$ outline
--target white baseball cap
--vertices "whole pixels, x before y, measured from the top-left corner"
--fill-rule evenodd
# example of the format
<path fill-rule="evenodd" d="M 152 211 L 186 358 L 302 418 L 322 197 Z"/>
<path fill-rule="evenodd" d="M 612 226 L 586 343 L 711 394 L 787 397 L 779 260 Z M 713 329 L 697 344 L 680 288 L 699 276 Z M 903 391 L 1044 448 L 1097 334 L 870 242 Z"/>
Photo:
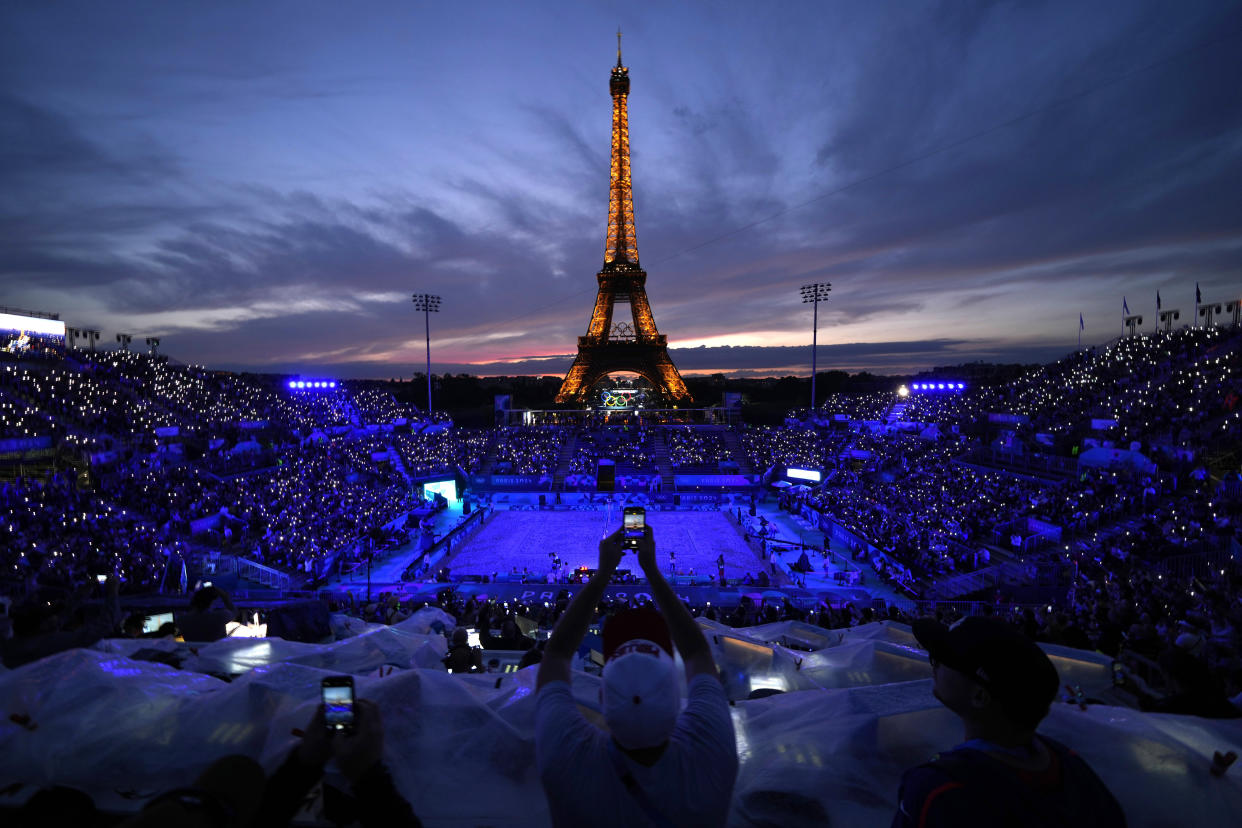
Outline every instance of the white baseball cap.
<path fill-rule="evenodd" d="M 676 680 L 675 663 L 670 653 L 657 643 L 644 639 L 631 639 L 617 647 L 603 670 L 603 699 L 604 717 L 615 740 L 626 749 L 653 747 L 665 743 L 674 729 L 680 709 L 680 697 Z"/>

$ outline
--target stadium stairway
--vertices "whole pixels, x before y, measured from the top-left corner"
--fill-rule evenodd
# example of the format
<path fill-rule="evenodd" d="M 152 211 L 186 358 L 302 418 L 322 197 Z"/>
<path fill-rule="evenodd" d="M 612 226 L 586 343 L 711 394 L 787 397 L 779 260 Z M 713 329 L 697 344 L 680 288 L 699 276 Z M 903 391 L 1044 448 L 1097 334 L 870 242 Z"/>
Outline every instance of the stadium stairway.
<path fill-rule="evenodd" d="M 738 465 L 739 473 L 748 477 L 752 475 L 754 470 L 745 451 L 741 444 L 736 431 L 731 428 L 726 428 L 723 433 L 723 437 L 733 459 Z"/>
<path fill-rule="evenodd" d="M 885 425 L 892 425 L 902 420 L 904 412 L 907 407 L 905 403 L 899 402 L 894 402 L 888 410 L 884 418 Z"/>
<path fill-rule="evenodd" d="M 667 440 L 666 431 L 662 429 L 656 429 L 653 439 L 655 464 L 661 479 L 661 490 L 665 492 L 675 492 L 675 482 Z"/>
<path fill-rule="evenodd" d="M 562 488 L 566 476 L 570 473 L 571 463 L 576 451 L 577 435 L 575 434 L 563 443 L 558 454 L 557 463 L 554 474 L 553 485 L 554 491 Z"/>
<path fill-rule="evenodd" d="M 412 487 L 414 483 L 400 454 L 395 447 L 390 445 L 388 451 L 393 467 L 399 472 L 406 484 Z"/>
<path fill-rule="evenodd" d="M 490 478 L 490 476 L 493 472 L 497 461 L 497 448 L 494 440 L 489 438 L 485 451 L 480 460 L 479 467 L 476 474 Z"/>

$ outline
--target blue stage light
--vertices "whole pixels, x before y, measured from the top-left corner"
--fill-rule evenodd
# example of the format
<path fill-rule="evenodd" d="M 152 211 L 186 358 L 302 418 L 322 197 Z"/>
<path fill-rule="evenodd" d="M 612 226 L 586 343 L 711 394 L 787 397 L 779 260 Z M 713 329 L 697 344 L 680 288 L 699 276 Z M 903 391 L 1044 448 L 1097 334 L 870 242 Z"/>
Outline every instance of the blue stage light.
<path fill-rule="evenodd" d="M 331 388 L 335 388 L 337 384 L 335 381 L 333 381 L 329 383 L 329 387 Z"/>

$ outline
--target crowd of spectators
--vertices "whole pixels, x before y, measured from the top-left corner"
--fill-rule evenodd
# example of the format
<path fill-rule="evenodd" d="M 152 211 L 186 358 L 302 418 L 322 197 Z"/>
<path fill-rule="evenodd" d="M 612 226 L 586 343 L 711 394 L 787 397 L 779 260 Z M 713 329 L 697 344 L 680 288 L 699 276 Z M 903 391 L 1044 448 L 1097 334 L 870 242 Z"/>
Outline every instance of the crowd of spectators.
<path fill-rule="evenodd" d="M 495 470 L 503 473 L 528 475 L 533 474 L 550 475 L 555 472 L 561 448 L 567 438 L 567 430 L 558 426 L 515 426 L 499 429 L 494 433 L 490 447 L 495 459 Z"/>
<path fill-rule="evenodd" d="M 840 453 L 850 435 L 843 430 L 817 429 L 803 425 L 788 425 L 783 427 L 759 426 L 748 427 L 740 433 L 740 442 L 751 467 L 760 473 L 774 467 L 793 467 L 816 470 L 828 470 L 836 467 Z"/>
<path fill-rule="evenodd" d="M 732 451 L 727 442 L 723 431 L 698 429 L 686 427 L 666 428 L 666 436 L 671 466 L 678 470 L 699 469 L 714 471 L 727 464 L 736 462 Z"/>
<path fill-rule="evenodd" d="M 900 410 L 892 412 L 892 419 L 897 422 L 933 423 L 951 426 L 973 422 L 979 415 L 979 402 L 974 395 L 962 390 L 957 392 L 940 393 L 940 391 L 924 393 L 918 391 L 910 393 L 905 399 L 899 401 Z M 919 384 L 917 378 L 910 384 Z"/>
<path fill-rule="evenodd" d="M 489 434 L 428 425 L 413 406 L 397 402 L 389 386 L 341 381 L 337 389 L 294 390 L 283 378 L 218 372 L 176 364 L 161 356 L 120 351 L 73 351 L 58 361 L 23 360 L 0 362 L 0 438 L 18 438 L 11 448 L 24 458 L 26 474 L 5 486 L 6 541 L 0 562 L 6 581 L 71 586 L 97 574 L 117 572 L 127 592 L 152 588 L 168 564 L 169 550 L 192 551 L 234 551 L 287 570 L 310 573 L 346 545 L 413 506 L 409 476 L 479 467 Z M 29 448 L 47 445 L 44 456 L 29 455 Z M 77 467 L 65 466 L 65 450 Z"/>
<path fill-rule="evenodd" d="M 179 567 L 184 548 L 174 533 L 160 527 L 133 510 L 124 508 L 106 498 L 77 487 L 73 478 L 56 473 L 45 480 L 30 478 L 0 483 L 0 551 L 1 580 L 27 588 L 34 585 L 66 590 L 94 584 L 99 577 L 114 575 L 135 591 L 148 591 L 156 587 L 170 562 Z"/>
<path fill-rule="evenodd" d="M 453 428 L 434 428 L 421 432 L 396 434 L 393 438 L 392 446 L 399 454 L 409 473 L 414 476 L 427 476 L 454 470 L 459 467 L 469 474 L 479 470 L 487 453 L 489 438 L 488 432 L 480 429 Z"/>
<path fill-rule="evenodd" d="M 19 403 L 43 413 L 54 437 L 67 439 L 83 450 L 101 450 L 122 442 L 151 437 L 157 429 L 175 428 L 183 432 L 202 432 L 204 437 L 217 437 L 216 431 L 242 424 L 260 425 L 286 433 L 309 434 L 312 430 L 380 423 L 411 422 L 422 418 L 415 405 L 398 402 L 392 391 L 364 381 L 340 381 L 336 389 L 290 390 L 284 377 L 209 371 L 201 367 L 176 364 L 161 356 L 124 351 L 73 351 L 61 361 L 12 361 L 0 363 L 0 401 L 11 402 L 16 420 Z M 0 426 L 11 430 L 10 418 L 6 416 Z"/>
<path fill-rule="evenodd" d="M 603 458 L 614 460 L 618 466 L 618 472 L 642 474 L 656 472 L 656 454 L 653 434 L 650 429 L 640 426 L 636 428 L 609 426 L 602 426 L 595 429 L 579 429 L 575 435 L 574 453 L 570 461 L 570 472 L 577 474 L 594 474 L 598 461 Z"/>
<path fill-rule="evenodd" d="M 993 526 L 1007 521 L 1028 506 L 1039 485 L 1000 473 L 982 471 L 951 462 L 958 448 L 952 443 L 934 443 L 904 435 L 885 444 L 886 458 L 877 463 L 881 471 L 865 475 L 846 469 L 817 490 L 786 496 L 831 516 L 834 520 L 879 548 L 887 559 L 903 564 L 894 577 L 904 584 L 977 568 L 979 543 L 991 543 Z"/>
<path fill-rule="evenodd" d="M 666 439 L 674 468 L 716 468 L 735 459 L 723 430 L 699 428 L 617 428 L 530 427 L 475 431 L 451 427 L 421 428 L 415 412 L 382 387 L 364 384 L 316 394 L 291 394 L 278 379 L 212 372 L 147 355 L 116 352 L 74 353 L 60 362 L 0 362 L 0 424 L 6 437 L 43 436 L 94 460 L 92 485 L 82 487 L 66 472 L 10 481 L 0 493 L 7 537 L 2 562 L 6 580 L 73 586 L 115 572 L 129 591 L 151 586 L 189 547 L 232 550 L 280 568 L 311 573 L 349 543 L 412 507 L 410 479 L 460 467 L 473 474 L 491 457 L 495 472 L 553 474 L 566 440 L 576 441 L 570 470 L 586 471 L 603 455 L 638 469 L 655 463 L 655 439 Z M 1240 481 L 1214 481 L 1206 465 L 1242 437 L 1236 382 L 1241 351 L 1238 334 L 1217 327 L 1127 338 L 1101 349 L 1084 351 L 998 387 L 981 387 L 941 396 L 833 395 L 813 423 L 741 430 L 739 443 L 756 472 L 776 466 L 804 466 L 824 471 L 824 485 L 785 494 L 788 508 L 818 510 L 879 549 L 882 572 L 913 592 L 927 581 L 994 563 L 997 549 L 1031 560 L 1074 564 L 1083 582 L 1139 577 L 1177 556 L 1225 550 L 1238 538 Z M 1072 435 L 1074 447 L 1099 445 L 1139 449 L 1147 466 L 1126 468 L 1081 467 L 1074 476 L 1055 480 L 1019 476 L 970 463 L 975 451 L 998 442 L 1017 454 L 1055 450 Z M 931 436 L 885 419 L 900 404 L 902 421 L 944 426 Z M 382 430 L 359 428 L 373 420 L 389 421 Z"/>

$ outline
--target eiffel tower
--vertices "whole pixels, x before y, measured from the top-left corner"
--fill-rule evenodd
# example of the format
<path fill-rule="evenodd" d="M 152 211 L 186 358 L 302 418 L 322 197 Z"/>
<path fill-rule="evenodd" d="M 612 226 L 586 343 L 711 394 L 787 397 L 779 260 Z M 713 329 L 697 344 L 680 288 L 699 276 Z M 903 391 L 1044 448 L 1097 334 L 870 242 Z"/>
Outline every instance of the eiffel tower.
<path fill-rule="evenodd" d="M 639 265 L 632 201 L 627 103 L 630 85 L 628 70 L 621 62 L 620 34 L 618 30 L 617 64 L 611 71 L 610 88 L 613 105 L 609 211 L 604 265 L 597 275 L 599 290 L 587 334 L 578 338 L 577 356 L 556 396 L 556 403 L 583 403 L 589 390 L 604 376 L 623 371 L 637 373 L 651 383 L 667 402 L 683 403 L 692 401 L 682 378 L 667 353 L 667 337 L 657 331 L 645 290 L 646 273 Z M 618 303 L 628 305 L 630 319 L 613 319 Z"/>

